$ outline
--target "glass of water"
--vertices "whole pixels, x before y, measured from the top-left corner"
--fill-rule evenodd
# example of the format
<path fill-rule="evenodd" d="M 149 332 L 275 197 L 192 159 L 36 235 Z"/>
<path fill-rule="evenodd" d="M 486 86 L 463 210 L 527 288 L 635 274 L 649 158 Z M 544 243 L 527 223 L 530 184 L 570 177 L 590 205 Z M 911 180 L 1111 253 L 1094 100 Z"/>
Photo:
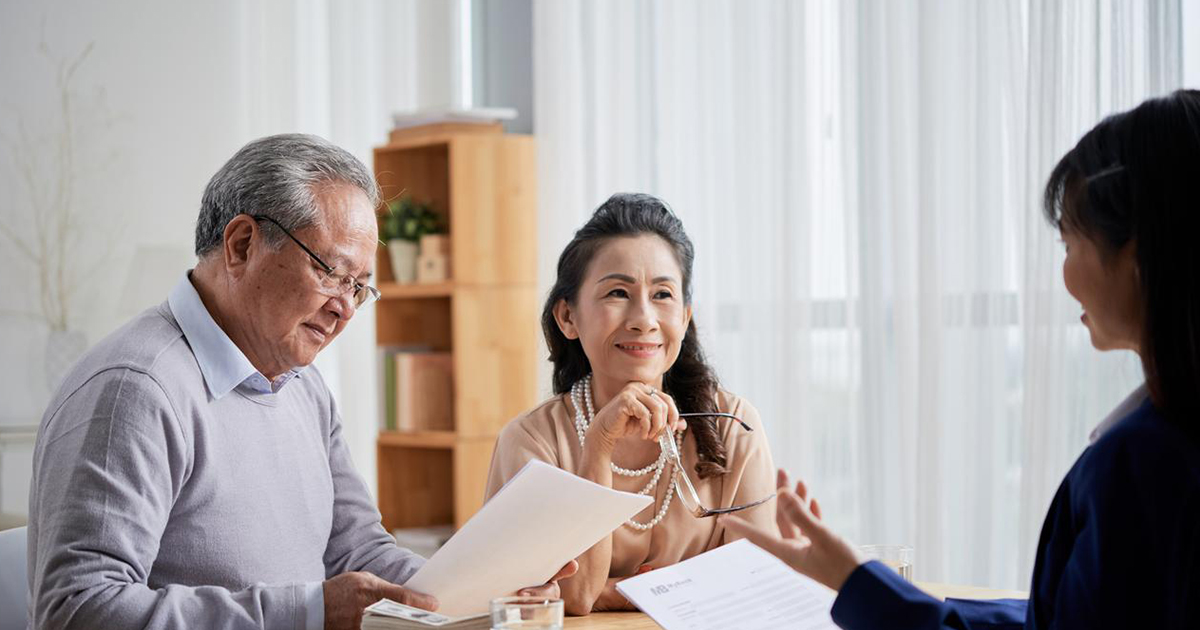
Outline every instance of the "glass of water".
<path fill-rule="evenodd" d="M 903 579 L 912 582 L 913 578 L 914 547 L 905 545 L 865 545 L 858 548 L 869 560 L 876 560 L 890 567 L 898 572 Z"/>
<path fill-rule="evenodd" d="M 564 608 L 562 599 L 553 599 L 530 597 L 505 597 L 492 600 L 490 605 L 492 630 L 562 630 L 564 621 Z"/>

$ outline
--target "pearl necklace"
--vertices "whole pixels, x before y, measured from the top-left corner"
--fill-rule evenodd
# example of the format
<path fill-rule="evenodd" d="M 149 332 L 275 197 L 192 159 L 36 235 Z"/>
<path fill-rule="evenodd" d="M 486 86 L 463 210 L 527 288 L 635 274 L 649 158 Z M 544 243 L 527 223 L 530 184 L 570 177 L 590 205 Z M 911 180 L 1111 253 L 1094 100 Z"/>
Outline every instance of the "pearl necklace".
<path fill-rule="evenodd" d="M 585 443 L 586 432 L 595 416 L 595 412 L 591 393 L 591 374 L 572 385 L 570 394 L 575 410 L 575 428 L 582 448 Z M 641 469 L 626 469 L 610 462 L 611 470 L 618 475 L 630 477 L 638 477 L 654 472 L 653 476 L 637 494 L 649 495 L 657 485 L 668 462 L 668 454 L 663 440 L 671 438 L 665 434 L 659 439 L 660 453 L 656 461 Z M 666 515 L 676 490 L 676 482 L 672 479 L 667 489 L 663 503 L 652 520 L 646 523 L 640 523 L 632 519 L 626 520 L 625 525 L 639 531 L 648 531 L 657 525 Z M 675 437 L 678 449 L 682 451 L 683 431 L 677 431 Z"/>

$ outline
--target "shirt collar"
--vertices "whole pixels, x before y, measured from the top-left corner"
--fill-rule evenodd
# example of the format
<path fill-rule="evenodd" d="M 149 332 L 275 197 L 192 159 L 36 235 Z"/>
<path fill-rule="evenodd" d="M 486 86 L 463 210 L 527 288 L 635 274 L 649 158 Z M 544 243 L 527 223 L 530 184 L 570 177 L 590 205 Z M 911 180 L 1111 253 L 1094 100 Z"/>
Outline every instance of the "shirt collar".
<path fill-rule="evenodd" d="M 1094 443 L 1118 422 L 1128 416 L 1140 406 L 1148 398 L 1148 389 L 1144 382 L 1134 390 L 1093 429 L 1089 437 L 1089 443 Z"/>
<path fill-rule="evenodd" d="M 241 384 L 261 393 L 276 393 L 289 381 L 301 372 L 297 369 L 290 370 L 272 382 L 255 369 L 243 353 L 214 320 L 192 284 L 189 269 L 168 295 L 168 304 L 194 354 L 211 395 L 216 399 L 220 399 Z"/>

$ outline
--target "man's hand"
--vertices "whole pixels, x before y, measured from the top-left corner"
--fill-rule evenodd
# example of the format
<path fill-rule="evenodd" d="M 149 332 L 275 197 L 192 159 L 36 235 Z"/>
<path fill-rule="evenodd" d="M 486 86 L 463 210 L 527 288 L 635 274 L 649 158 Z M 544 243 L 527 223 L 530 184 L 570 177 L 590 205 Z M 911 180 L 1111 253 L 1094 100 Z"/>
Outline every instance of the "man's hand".
<path fill-rule="evenodd" d="M 518 593 L 519 596 L 526 597 L 543 597 L 549 599 L 557 599 L 561 597 L 560 589 L 558 583 L 559 580 L 569 578 L 578 571 L 579 565 L 576 560 L 571 560 L 565 565 L 546 583 L 540 586 L 521 589 Z"/>
<path fill-rule="evenodd" d="M 412 591 L 365 572 L 348 572 L 327 580 L 323 584 L 325 620 L 324 626 L 326 630 L 357 630 L 360 626 L 365 608 L 379 600 L 385 598 L 410 606 L 432 611 L 436 609 L 438 604 L 434 597 Z"/>

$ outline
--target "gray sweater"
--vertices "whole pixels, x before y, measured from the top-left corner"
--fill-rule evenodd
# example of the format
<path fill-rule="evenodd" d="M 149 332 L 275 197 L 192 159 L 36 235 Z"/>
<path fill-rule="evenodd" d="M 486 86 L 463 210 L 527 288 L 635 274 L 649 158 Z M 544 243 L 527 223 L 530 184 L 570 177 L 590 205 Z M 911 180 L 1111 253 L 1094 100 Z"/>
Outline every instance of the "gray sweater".
<path fill-rule="evenodd" d="M 381 525 L 379 513 L 350 459 L 336 406 L 318 371 L 310 366 L 277 393 L 261 393 L 243 384 L 219 399 L 210 396 L 196 358 L 168 305 L 148 310 L 90 350 L 66 378 L 47 410 L 37 438 L 30 498 L 29 550 L 30 620 L 34 628 L 303 628 L 320 622 L 321 581 L 347 571 L 369 571 L 398 584 L 407 581 L 423 563 L 421 557 L 398 547 Z"/>

